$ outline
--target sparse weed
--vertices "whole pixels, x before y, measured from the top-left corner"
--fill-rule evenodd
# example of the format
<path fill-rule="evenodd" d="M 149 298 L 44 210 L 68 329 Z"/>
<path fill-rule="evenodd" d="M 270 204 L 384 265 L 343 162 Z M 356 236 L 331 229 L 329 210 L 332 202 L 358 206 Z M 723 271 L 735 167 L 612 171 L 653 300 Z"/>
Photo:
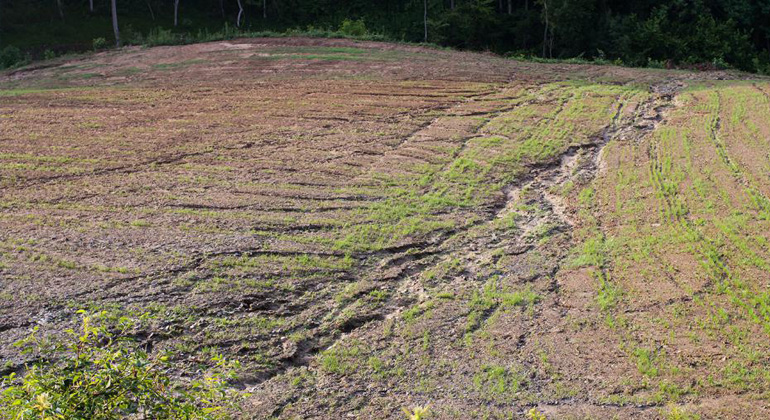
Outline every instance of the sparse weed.
<path fill-rule="evenodd" d="M 429 406 L 417 406 L 410 409 L 404 408 L 402 409 L 408 420 L 424 420 L 429 418 L 430 414 Z"/>
<path fill-rule="evenodd" d="M 527 419 L 530 420 L 547 420 L 547 417 L 543 414 L 536 408 L 531 408 L 527 413 Z"/>
<path fill-rule="evenodd" d="M 496 365 L 484 365 L 478 373 L 474 376 L 473 381 L 475 389 L 485 398 L 490 399 L 495 399 L 499 397 L 512 397 L 522 389 L 526 384 L 526 379 L 518 370 Z"/>
<path fill-rule="evenodd" d="M 355 343 L 344 347 L 336 346 L 321 353 L 320 358 L 320 366 L 325 372 L 341 375 L 347 375 L 353 373 L 358 367 L 363 362 L 358 359 L 363 355 L 363 349 L 359 343 Z"/>
<path fill-rule="evenodd" d="M 648 377 L 657 377 L 660 373 L 660 368 L 659 366 L 663 355 L 657 351 L 642 347 L 638 347 L 632 352 L 636 360 L 636 366 L 640 373 Z"/>
<path fill-rule="evenodd" d="M 680 407 L 675 405 L 671 405 L 667 407 L 664 411 L 663 409 L 666 420 L 698 420 L 702 417 L 696 413 L 691 413 Z"/>

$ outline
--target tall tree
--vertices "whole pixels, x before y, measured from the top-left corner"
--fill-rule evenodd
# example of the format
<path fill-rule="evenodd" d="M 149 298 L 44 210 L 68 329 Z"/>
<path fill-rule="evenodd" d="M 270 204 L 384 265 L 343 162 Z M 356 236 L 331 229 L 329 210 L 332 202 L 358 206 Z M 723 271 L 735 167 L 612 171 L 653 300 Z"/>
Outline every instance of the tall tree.
<path fill-rule="evenodd" d="M 241 18 L 244 12 L 243 6 L 242 4 L 242 0 L 237 0 L 237 5 L 238 3 L 239 10 L 236 21 L 236 26 L 240 28 L 241 22 Z"/>
<path fill-rule="evenodd" d="M 552 56 L 553 38 L 553 28 L 550 19 L 548 4 L 548 0 L 539 0 L 539 3 L 543 5 L 544 32 L 543 39 L 543 47 L 542 54 L 543 58 L 546 58 L 548 50 L 549 56 Z M 550 35 L 550 42 L 549 39 L 549 33 Z"/>
<path fill-rule="evenodd" d="M 121 43 L 118 22 L 116 3 L 116 0 L 111 0 L 111 6 L 112 22 L 114 33 L 116 45 L 117 47 L 121 47 Z"/>
<path fill-rule="evenodd" d="M 150 0 L 146 0 L 146 3 L 148 7 L 151 17 L 152 20 L 155 21 L 155 17 Z"/>
<path fill-rule="evenodd" d="M 56 0 L 57 9 L 61 19 L 64 20 L 64 14 L 62 2 L 61 0 Z"/>
<path fill-rule="evenodd" d="M 416 42 L 431 42 L 464 49 L 487 49 L 500 53 L 513 52 L 563 58 L 581 55 L 588 59 L 603 57 L 611 60 L 620 59 L 626 64 L 642 66 L 652 62 L 693 63 L 727 63 L 742 70 L 770 73 L 770 0 L 440 0 L 284 0 L 279 2 L 266 0 L 187 0 L 184 12 L 194 16 L 210 13 L 229 21 L 237 13 L 236 26 L 243 29 L 252 24 L 249 13 L 255 14 L 258 26 L 279 30 L 296 27 L 327 26 L 347 17 L 365 20 L 368 27 L 381 31 L 384 35 Z M 7 23 L 13 20 L 25 24 L 2 26 L 2 40 L 18 40 L 19 46 L 34 48 L 44 44 L 87 42 L 93 35 L 67 30 L 67 39 L 61 39 L 54 28 L 50 28 L 50 18 L 73 27 L 81 25 L 68 7 L 77 5 L 96 23 L 106 5 L 108 10 L 103 23 L 108 24 L 113 0 L 0 0 L 0 19 Z M 182 0 L 120 0 L 122 19 L 170 19 L 178 29 L 187 25 L 180 18 Z M 155 15 L 155 8 L 161 8 L 174 16 Z M 116 24 L 116 43 L 122 41 Z M 198 26 L 186 30 L 197 31 Z"/>
<path fill-rule="evenodd" d="M 423 18 L 424 24 L 424 42 L 427 43 L 428 39 L 428 0 L 423 0 L 424 6 L 424 20 Z"/>

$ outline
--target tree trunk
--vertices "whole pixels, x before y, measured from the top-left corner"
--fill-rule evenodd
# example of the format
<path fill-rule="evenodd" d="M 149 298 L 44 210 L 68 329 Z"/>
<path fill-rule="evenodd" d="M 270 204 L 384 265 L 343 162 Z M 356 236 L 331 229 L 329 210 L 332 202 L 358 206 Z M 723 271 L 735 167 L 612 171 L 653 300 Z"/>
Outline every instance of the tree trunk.
<path fill-rule="evenodd" d="M 455 0 L 450 0 L 450 10 L 454 10 L 455 8 Z"/>
<path fill-rule="evenodd" d="M 766 39 L 766 41 L 768 53 L 770 53 L 770 36 L 767 36 Z"/>
<path fill-rule="evenodd" d="M 263 19 L 267 19 L 267 0 L 263 0 L 262 9 L 263 15 Z"/>
<path fill-rule="evenodd" d="M 224 20 L 226 16 L 224 6 L 224 0 L 220 0 L 219 3 L 222 17 Z"/>
<path fill-rule="evenodd" d="M 94 5 L 93 0 L 89 0 L 89 9 L 92 14 L 94 11 Z"/>
<path fill-rule="evenodd" d="M 512 4 L 513 0 L 508 0 L 507 5 L 507 14 L 510 15 L 512 14 Z"/>
<path fill-rule="evenodd" d="M 428 12 L 428 0 L 424 0 L 424 42 L 427 43 L 428 41 L 428 24 L 427 20 Z"/>
<path fill-rule="evenodd" d="M 524 5 L 524 10 L 527 11 L 529 10 L 529 0 L 525 0 Z"/>
<path fill-rule="evenodd" d="M 154 12 L 151 6 L 150 0 L 146 0 L 146 3 L 148 7 L 149 11 L 151 15 L 152 20 L 155 21 L 155 17 Z"/>
<path fill-rule="evenodd" d="M 545 26 L 544 33 L 543 46 L 543 50 L 542 54 L 543 58 L 546 58 L 548 35 L 549 25 L 548 14 L 547 1 L 543 0 L 544 10 Z"/>
<path fill-rule="evenodd" d="M 554 32 L 552 24 L 549 29 L 550 33 L 549 44 L 549 58 L 553 58 L 553 54 L 554 36 Z"/>
<path fill-rule="evenodd" d="M 178 14 L 179 0 L 175 0 L 174 5 L 174 26 L 176 27 L 178 24 Z"/>
<path fill-rule="evenodd" d="M 59 14 L 61 19 L 64 20 L 64 13 L 62 4 L 61 0 L 56 0 L 58 11 Z"/>
<path fill-rule="evenodd" d="M 237 0 L 237 5 L 238 3 L 239 10 L 236 21 L 236 26 L 240 28 L 241 22 L 241 18 L 243 14 L 244 10 L 242 5 L 242 1 L 241 0 Z"/>
<path fill-rule="evenodd" d="M 116 44 L 117 47 L 121 47 L 121 43 L 119 30 L 117 13 L 116 4 L 116 0 L 111 0 L 111 6 L 112 22 L 114 33 Z"/>

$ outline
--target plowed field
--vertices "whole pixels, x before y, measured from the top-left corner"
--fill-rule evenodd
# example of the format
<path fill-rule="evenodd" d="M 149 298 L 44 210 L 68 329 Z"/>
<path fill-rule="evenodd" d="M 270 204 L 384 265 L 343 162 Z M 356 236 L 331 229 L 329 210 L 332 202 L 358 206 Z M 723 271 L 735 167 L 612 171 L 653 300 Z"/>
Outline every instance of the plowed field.
<path fill-rule="evenodd" d="M 519 62 L 488 55 L 383 43 L 290 38 L 246 39 L 184 46 L 126 49 L 55 61 L 0 74 L 0 351 L 4 373 L 21 372 L 29 357 L 11 345 L 38 326 L 42 334 L 54 334 L 79 325 L 78 309 L 139 319 L 134 333 L 140 344 L 153 351 L 171 351 L 178 377 L 199 376 L 216 352 L 241 362 L 234 387 L 251 393 L 244 407 L 245 418 L 405 418 L 402 409 L 428 405 L 433 418 L 523 418 L 532 407 L 551 419 L 592 418 L 765 419 L 770 412 L 770 82 L 735 73 L 707 73 Z"/>

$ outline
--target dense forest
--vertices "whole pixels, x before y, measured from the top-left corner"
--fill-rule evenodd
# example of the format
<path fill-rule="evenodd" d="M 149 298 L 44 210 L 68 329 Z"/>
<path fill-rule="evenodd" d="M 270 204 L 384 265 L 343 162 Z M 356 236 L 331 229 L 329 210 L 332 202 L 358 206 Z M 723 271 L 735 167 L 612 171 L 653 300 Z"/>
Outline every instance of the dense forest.
<path fill-rule="evenodd" d="M 344 21 L 362 23 L 367 33 L 379 34 L 389 39 L 413 42 L 427 42 L 464 49 L 488 50 L 496 53 L 529 57 L 602 59 L 633 66 L 730 67 L 762 73 L 770 73 L 770 0 L 651 0 L 629 1 L 607 0 L 223 0 L 3 0 L 0 4 L 0 45 L 6 55 L 17 50 L 28 57 L 91 48 L 94 39 L 114 40 L 110 5 L 114 2 L 123 41 L 137 44 L 153 30 L 169 30 L 178 34 L 216 33 L 226 25 L 244 31 L 337 30 Z"/>

